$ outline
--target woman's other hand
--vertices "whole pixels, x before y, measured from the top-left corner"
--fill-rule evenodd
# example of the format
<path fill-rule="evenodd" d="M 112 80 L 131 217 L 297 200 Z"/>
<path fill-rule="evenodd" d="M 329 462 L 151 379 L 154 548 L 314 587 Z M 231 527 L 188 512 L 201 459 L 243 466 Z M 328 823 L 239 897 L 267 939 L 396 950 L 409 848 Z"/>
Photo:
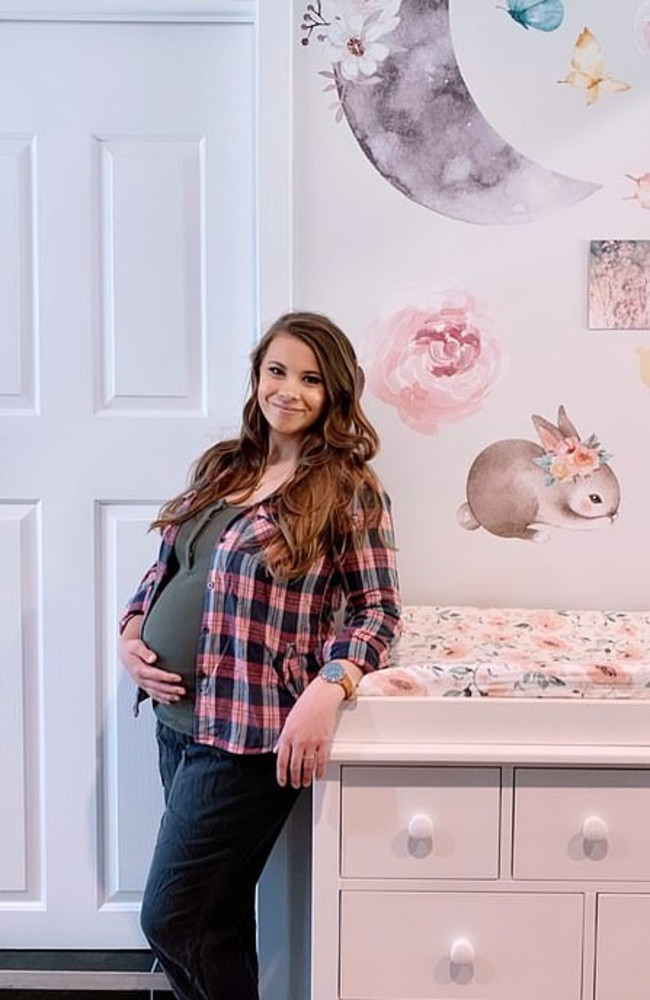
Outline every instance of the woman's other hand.
<path fill-rule="evenodd" d="M 328 760 L 339 707 L 344 698 L 344 692 L 341 686 L 316 677 L 299 697 L 287 718 L 276 747 L 277 757 L 277 780 L 282 787 L 289 781 L 294 788 L 309 787 L 314 777 L 322 778 Z"/>
<path fill-rule="evenodd" d="M 140 638 L 142 616 L 138 615 L 130 618 L 118 640 L 118 654 L 122 664 L 138 686 L 154 700 L 164 704 L 170 704 L 180 701 L 186 694 L 180 675 L 159 668 L 153 665 L 158 657 Z"/>

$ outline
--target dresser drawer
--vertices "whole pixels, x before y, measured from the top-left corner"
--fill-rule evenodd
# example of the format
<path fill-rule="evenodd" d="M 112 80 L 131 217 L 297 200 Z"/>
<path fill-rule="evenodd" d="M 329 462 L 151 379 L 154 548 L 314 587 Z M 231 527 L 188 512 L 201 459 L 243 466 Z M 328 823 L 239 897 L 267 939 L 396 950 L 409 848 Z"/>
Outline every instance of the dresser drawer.
<path fill-rule="evenodd" d="M 342 780 L 342 874 L 347 877 L 454 878 L 490 879 L 498 877 L 500 774 L 499 768 L 387 767 L 343 767 Z"/>
<path fill-rule="evenodd" d="M 341 901 L 341 949 L 340 997 L 344 1000 L 552 1000 L 579 1000 L 581 991 L 583 903 L 581 894 L 388 892 L 343 891 Z M 630 1000 L 621 994 L 615 1000 Z"/>
<path fill-rule="evenodd" d="M 559 769 L 537 769 L 524 768 L 516 770 L 515 781 L 514 843 L 513 874 L 517 879 L 622 879 L 641 880 L 650 879 L 650 774 L 649 770 Z"/>
<path fill-rule="evenodd" d="M 650 895 L 635 896 L 618 894 L 598 896 L 597 914 L 596 981 L 596 1000 L 646 1000 L 650 997 L 648 959 L 648 929 L 650 925 Z"/>

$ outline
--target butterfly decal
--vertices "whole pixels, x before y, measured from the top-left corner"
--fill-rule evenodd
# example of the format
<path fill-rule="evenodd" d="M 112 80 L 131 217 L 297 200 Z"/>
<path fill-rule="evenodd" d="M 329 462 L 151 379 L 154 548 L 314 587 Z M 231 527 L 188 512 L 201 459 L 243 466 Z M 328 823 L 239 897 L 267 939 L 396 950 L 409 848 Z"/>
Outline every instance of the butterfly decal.
<path fill-rule="evenodd" d="M 585 90 L 587 105 L 593 105 L 604 92 L 612 93 L 628 91 L 631 85 L 605 74 L 604 67 L 604 58 L 601 45 L 591 31 L 586 26 L 581 32 L 576 40 L 574 52 L 571 62 L 571 69 L 565 78 L 559 82 L 568 84 L 578 89 Z"/>
<path fill-rule="evenodd" d="M 628 196 L 623 200 L 632 200 L 637 201 L 641 208 L 646 209 L 650 209 L 650 173 L 648 172 L 638 176 L 630 175 L 626 175 L 630 180 L 634 182 L 636 190 L 634 194 Z"/>
<path fill-rule="evenodd" d="M 638 8 L 635 18 L 634 26 L 638 50 L 644 54 L 650 52 L 650 0 L 645 0 Z"/>
<path fill-rule="evenodd" d="M 514 21 L 526 29 L 533 28 L 546 32 L 553 31 L 561 25 L 564 15 L 564 6 L 562 0 L 508 0 L 508 5 L 505 9 Z"/>
<path fill-rule="evenodd" d="M 644 347 L 637 347 L 636 352 L 639 357 L 639 367 L 641 378 L 645 385 L 650 389 L 650 348 Z"/>

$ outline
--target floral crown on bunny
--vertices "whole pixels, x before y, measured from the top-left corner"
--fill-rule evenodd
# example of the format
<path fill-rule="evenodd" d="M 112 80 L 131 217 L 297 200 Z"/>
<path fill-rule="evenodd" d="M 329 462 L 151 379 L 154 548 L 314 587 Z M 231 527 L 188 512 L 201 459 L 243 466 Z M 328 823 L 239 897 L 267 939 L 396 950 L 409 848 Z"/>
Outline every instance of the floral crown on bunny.
<path fill-rule="evenodd" d="M 570 481 L 576 482 L 579 477 L 589 476 L 603 465 L 609 463 L 612 456 L 603 449 L 594 433 L 583 442 L 576 436 L 566 436 L 558 440 L 546 438 L 539 428 L 543 444 L 546 449 L 545 454 L 532 460 L 546 473 L 545 485 L 549 486 Z"/>

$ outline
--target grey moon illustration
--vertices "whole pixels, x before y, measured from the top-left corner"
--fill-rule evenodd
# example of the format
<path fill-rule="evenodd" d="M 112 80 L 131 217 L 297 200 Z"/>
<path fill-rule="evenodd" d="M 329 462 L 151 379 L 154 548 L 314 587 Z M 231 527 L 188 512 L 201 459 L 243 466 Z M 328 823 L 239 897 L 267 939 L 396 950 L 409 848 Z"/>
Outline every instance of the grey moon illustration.
<path fill-rule="evenodd" d="M 347 121 L 362 150 L 382 176 L 411 200 L 442 215 L 476 224 L 501 224 L 526 223 L 550 211 L 575 204 L 599 189 L 601 185 L 572 178 L 545 168 L 523 156 L 501 138 L 479 111 L 460 73 L 451 39 L 448 0 L 402 0 L 399 26 L 380 40 L 390 47 L 390 53 L 380 65 L 378 78 L 370 82 L 348 82 L 337 72 L 338 92 Z"/>

